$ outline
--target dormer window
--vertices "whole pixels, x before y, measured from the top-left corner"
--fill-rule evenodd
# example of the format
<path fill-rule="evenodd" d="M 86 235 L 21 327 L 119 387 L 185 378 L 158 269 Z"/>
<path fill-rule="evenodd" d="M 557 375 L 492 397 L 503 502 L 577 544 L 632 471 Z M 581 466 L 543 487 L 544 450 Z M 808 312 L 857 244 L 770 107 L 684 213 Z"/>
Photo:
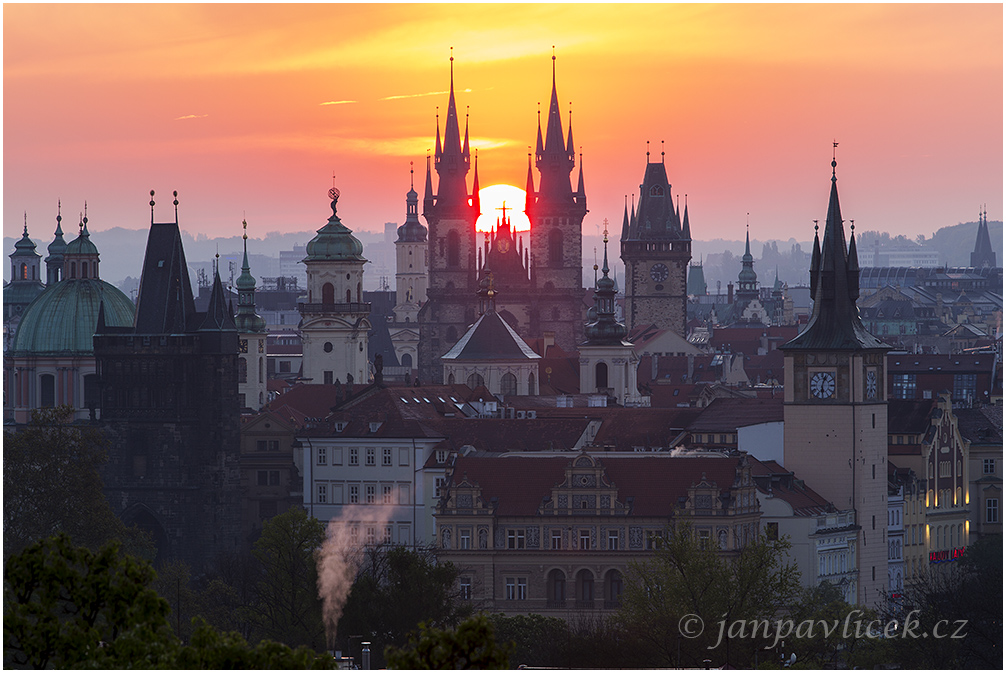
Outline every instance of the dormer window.
<path fill-rule="evenodd" d="M 373 433 L 377 432 L 382 425 L 383 423 L 379 421 L 375 421 L 377 422 L 371 422 L 369 426 L 370 428 L 370 432 Z"/>
<path fill-rule="evenodd" d="M 346 426 L 346 422 L 342 421 L 340 421 L 335 423 L 335 431 L 338 432 L 343 432 Z"/>
<path fill-rule="evenodd" d="M 436 450 L 435 455 L 435 459 L 438 464 L 442 464 L 446 463 L 447 459 L 447 450 Z"/>

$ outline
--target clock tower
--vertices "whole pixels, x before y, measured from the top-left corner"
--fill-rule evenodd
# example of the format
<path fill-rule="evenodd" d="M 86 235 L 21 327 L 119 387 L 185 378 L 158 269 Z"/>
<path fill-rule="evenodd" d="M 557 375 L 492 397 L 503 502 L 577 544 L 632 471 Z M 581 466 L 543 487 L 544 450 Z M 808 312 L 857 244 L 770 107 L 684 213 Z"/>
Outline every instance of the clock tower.
<path fill-rule="evenodd" d="M 686 278 L 688 265 L 691 259 L 691 241 L 686 201 L 683 219 L 673 201 L 662 154 L 660 163 L 650 163 L 647 151 L 647 162 L 637 210 L 634 206 L 631 215 L 627 206 L 624 214 L 621 238 L 621 258 L 625 264 L 625 320 L 629 331 L 641 326 L 655 325 L 660 328 L 672 330 L 681 337 L 685 337 L 687 290 Z"/>
<path fill-rule="evenodd" d="M 811 270 L 811 294 L 814 300 L 813 312 L 806 330 L 782 347 L 785 365 L 784 440 L 784 466 L 804 480 L 841 510 L 854 510 L 858 534 L 852 554 L 856 561 L 856 587 L 843 587 L 849 599 L 868 606 L 879 605 L 886 599 L 887 573 L 887 450 L 886 353 L 890 348 L 863 327 L 856 304 L 859 293 L 859 268 L 853 231 L 846 246 L 833 159 L 833 174 L 828 212 L 822 242 L 815 231 Z"/>

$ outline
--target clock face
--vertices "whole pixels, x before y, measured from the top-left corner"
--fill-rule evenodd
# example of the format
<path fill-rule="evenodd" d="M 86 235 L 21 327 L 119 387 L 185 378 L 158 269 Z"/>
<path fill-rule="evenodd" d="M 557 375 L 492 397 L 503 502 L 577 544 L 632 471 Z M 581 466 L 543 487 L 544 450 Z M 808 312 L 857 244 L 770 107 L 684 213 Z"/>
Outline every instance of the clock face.
<path fill-rule="evenodd" d="M 819 399 L 827 399 L 832 397 L 835 392 L 835 377 L 833 373 L 829 372 L 816 372 L 811 376 L 810 383 L 810 389 L 812 394 Z"/>
<path fill-rule="evenodd" d="M 668 278 L 669 272 L 668 267 L 662 263 L 657 263 L 651 267 L 650 272 L 651 278 L 656 282 L 663 282 Z"/>
<path fill-rule="evenodd" d="M 239 342 L 239 347 L 238 349 L 239 353 L 248 353 L 248 341 L 245 339 L 240 339 Z"/>
<path fill-rule="evenodd" d="M 877 374 L 876 370 L 869 370 L 866 375 L 866 387 L 867 397 L 870 399 L 876 399 L 878 390 L 877 379 Z"/>

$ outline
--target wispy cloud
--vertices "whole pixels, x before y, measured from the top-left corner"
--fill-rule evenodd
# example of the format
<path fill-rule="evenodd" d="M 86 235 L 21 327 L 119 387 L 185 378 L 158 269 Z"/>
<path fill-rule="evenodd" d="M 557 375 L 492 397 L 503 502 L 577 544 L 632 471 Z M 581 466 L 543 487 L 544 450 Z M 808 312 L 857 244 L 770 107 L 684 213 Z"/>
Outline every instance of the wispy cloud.
<path fill-rule="evenodd" d="M 338 105 L 356 103 L 359 101 L 351 100 L 341 100 L 339 101 L 326 101 L 318 104 L 322 106 L 334 105 Z"/>
<path fill-rule="evenodd" d="M 204 118 L 210 116 L 207 114 L 203 114 L 201 115 L 186 115 L 175 118 L 175 120 L 180 120 L 193 119 Z"/>
<path fill-rule="evenodd" d="M 450 94 L 446 89 L 441 91 L 435 91 L 423 93 L 413 94 L 394 95 L 381 98 L 380 100 L 392 100 L 412 98 L 445 95 Z M 458 91 L 462 93 L 470 93 L 474 90 L 469 88 Z"/>

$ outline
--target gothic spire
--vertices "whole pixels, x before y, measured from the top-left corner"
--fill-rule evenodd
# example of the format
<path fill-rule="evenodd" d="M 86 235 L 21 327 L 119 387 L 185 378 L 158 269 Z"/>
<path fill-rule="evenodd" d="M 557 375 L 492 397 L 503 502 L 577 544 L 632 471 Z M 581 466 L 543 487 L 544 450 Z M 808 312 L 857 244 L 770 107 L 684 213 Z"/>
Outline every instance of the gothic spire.
<path fill-rule="evenodd" d="M 690 228 L 688 212 L 687 195 L 686 193 L 685 197 L 684 216 L 683 214 L 682 234 L 683 238 L 687 240 L 691 240 L 690 233 Z"/>
<path fill-rule="evenodd" d="M 836 171 L 837 162 L 833 159 L 832 164 L 833 172 L 827 219 L 820 249 L 820 261 L 816 266 L 812 260 L 813 313 L 806 329 L 782 348 L 788 350 L 856 350 L 873 349 L 888 350 L 888 346 L 863 327 L 854 298 L 858 295 L 858 280 L 851 282 L 853 269 L 859 266 L 855 259 L 855 245 L 849 251 L 846 246 L 838 193 Z M 815 244 L 815 258 L 818 248 Z"/>
<path fill-rule="evenodd" d="M 439 118 L 438 122 L 438 150 L 435 156 L 435 167 L 439 176 L 437 196 L 437 205 L 454 211 L 461 210 L 468 205 L 468 193 L 466 183 L 466 177 L 470 164 L 467 142 L 467 124 L 466 128 L 466 145 L 462 147 L 454 88 L 453 54 L 450 59 L 451 67 L 451 78 L 449 99 L 442 148 L 439 139 Z"/>
<path fill-rule="evenodd" d="M 557 203 L 574 201 L 570 180 L 570 175 L 575 163 L 571 134 L 568 139 L 564 139 L 557 93 L 555 66 L 555 57 L 553 53 L 552 62 L 552 87 L 543 148 L 540 139 L 536 162 L 541 178 L 538 191 L 546 198 Z M 539 135 L 541 130 L 539 118 Z"/>

